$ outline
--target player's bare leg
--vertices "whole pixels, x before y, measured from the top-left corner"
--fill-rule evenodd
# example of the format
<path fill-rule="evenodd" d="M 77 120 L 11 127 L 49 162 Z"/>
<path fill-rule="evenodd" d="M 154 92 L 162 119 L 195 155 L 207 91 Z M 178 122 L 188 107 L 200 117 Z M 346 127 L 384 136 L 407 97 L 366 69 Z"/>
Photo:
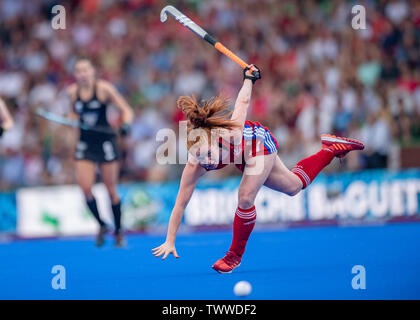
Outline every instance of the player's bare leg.
<path fill-rule="evenodd" d="M 114 231 L 115 238 L 115 247 L 125 247 L 125 242 L 121 228 L 121 203 L 120 198 L 117 191 L 117 186 L 119 171 L 119 162 L 115 161 L 107 163 L 102 163 L 100 169 L 101 169 L 102 179 L 105 185 L 111 200 L 112 211 L 114 218 L 115 233 Z"/>
<path fill-rule="evenodd" d="M 328 135 L 322 135 L 321 138 L 322 146 L 321 150 L 317 153 L 300 161 L 292 170 L 287 169 L 278 156 L 272 169 L 264 185 L 272 189 L 292 196 L 297 194 L 301 190 L 307 187 L 312 182 L 322 169 L 330 163 L 334 157 L 342 158 L 349 152 L 355 150 L 361 150 L 365 147 L 361 142 L 356 140 Z"/>
<path fill-rule="evenodd" d="M 99 247 L 103 245 L 105 240 L 105 236 L 108 231 L 108 227 L 107 226 L 100 216 L 96 201 L 92 192 L 92 188 L 95 182 L 96 174 L 96 165 L 94 162 L 82 160 L 78 160 L 75 165 L 76 169 L 76 176 L 78 183 L 81 188 L 86 200 L 86 203 L 89 209 L 98 223 L 99 225 L 99 230 L 96 239 L 96 245 Z"/>
<path fill-rule="evenodd" d="M 298 176 L 289 170 L 284 164 L 278 156 L 277 156 L 274 163 L 273 167 L 267 179 L 264 184 L 265 186 L 269 188 L 286 194 L 292 196 L 296 195 L 303 187 L 302 183 Z"/>
<path fill-rule="evenodd" d="M 254 202 L 258 192 L 272 170 L 277 156 L 275 153 L 269 155 L 259 156 L 249 159 L 245 167 L 244 173 L 239 187 L 238 196 L 238 207 L 235 214 L 233 229 L 233 237 L 231 246 L 225 257 L 217 261 L 212 267 L 220 273 L 230 273 L 235 268 L 239 266 L 249 237 L 254 227 L 256 219 L 256 212 Z"/>

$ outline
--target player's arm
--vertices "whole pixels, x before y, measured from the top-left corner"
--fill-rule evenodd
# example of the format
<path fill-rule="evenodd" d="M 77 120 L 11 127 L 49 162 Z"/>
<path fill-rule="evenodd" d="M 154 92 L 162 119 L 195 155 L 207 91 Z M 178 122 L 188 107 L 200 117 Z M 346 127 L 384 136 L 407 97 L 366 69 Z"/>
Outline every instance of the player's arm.
<path fill-rule="evenodd" d="M 13 127 L 14 123 L 13 119 L 6 106 L 6 105 L 2 99 L 0 99 L 0 136 L 2 135 L 4 131 L 9 130 Z"/>
<path fill-rule="evenodd" d="M 77 90 L 77 85 L 75 84 L 73 84 L 68 87 L 67 88 L 65 91 L 67 97 L 66 105 L 68 102 L 68 111 L 66 115 L 66 117 L 70 120 L 76 120 L 78 117 L 72 106 L 73 106 L 76 100 Z"/>
<path fill-rule="evenodd" d="M 75 122 L 79 122 L 79 116 L 74 109 L 74 105 L 77 99 L 77 84 L 71 84 L 58 94 L 60 94 L 60 100 L 64 105 L 64 111 L 65 109 L 64 116 L 70 121 Z M 76 128 L 68 126 L 63 126 L 63 130 L 66 130 L 66 138 L 64 143 L 71 148 L 77 144 L 78 136 Z"/>
<path fill-rule="evenodd" d="M 247 113 L 250 103 L 252 91 L 252 87 L 256 80 L 260 79 L 260 72 L 258 68 L 252 65 L 248 68 L 244 69 L 244 80 L 242 88 L 241 88 L 237 97 L 231 119 L 236 122 L 241 129 L 240 131 L 242 135 L 242 131 L 247 115 Z M 256 71 L 257 75 L 256 76 L 251 73 Z"/>
<path fill-rule="evenodd" d="M 128 132 L 121 132 L 124 134 L 128 133 L 129 127 L 133 120 L 134 116 L 133 110 L 125 99 L 111 83 L 101 80 L 101 85 L 105 91 L 110 101 L 121 111 L 122 121 L 123 122 L 122 127 L 122 131 L 126 130 Z"/>
<path fill-rule="evenodd" d="M 162 245 L 156 248 L 152 249 L 153 253 L 156 257 L 163 255 L 162 259 L 164 259 L 171 253 L 177 258 L 179 257 L 176 251 L 175 243 L 177 232 L 182 219 L 183 214 L 190 200 L 198 180 L 206 171 L 206 170 L 199 165 L 188 162 L 185 167 L 181 178 L 180 185 L 175 205 L 172 211 L 169 223 L 166 240 Z"/>

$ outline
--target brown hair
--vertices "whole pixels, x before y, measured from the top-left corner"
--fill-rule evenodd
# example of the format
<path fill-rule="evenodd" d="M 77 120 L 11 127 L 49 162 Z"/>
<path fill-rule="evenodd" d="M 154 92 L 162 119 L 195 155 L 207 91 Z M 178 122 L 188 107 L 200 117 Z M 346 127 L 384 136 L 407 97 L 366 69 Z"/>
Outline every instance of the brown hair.
<path fill-rule="evenodd" d="M 91 58 L 87 56 L 81 55 L 83 56 L 78 56 L 74 62 L 73 67 L 75 67 L 79 62 L 83 62 L 83 61 L 87 62 L 95 69 L 96 69 L 96 65 L 92 58 Z"/>
<path fill-rule="evenodd" d="M 233 129 L 239 125 L 230 118 L 232 111 L 229 112 L 230 101 L 223 96 L 215 96 L 208 100 L 202 100 L 200 104 L 194 95 L 191 96 L 182 96 L 177 99 L 177 107 L 180 108 L 188 120 L 188 124 L 187 133 L 194 129 L 200 128 L 206 130 L 208 141 L 210 141 L 212 129 Z M 191 141 L 187 139 L 187 150 L 198 141 Z"/>

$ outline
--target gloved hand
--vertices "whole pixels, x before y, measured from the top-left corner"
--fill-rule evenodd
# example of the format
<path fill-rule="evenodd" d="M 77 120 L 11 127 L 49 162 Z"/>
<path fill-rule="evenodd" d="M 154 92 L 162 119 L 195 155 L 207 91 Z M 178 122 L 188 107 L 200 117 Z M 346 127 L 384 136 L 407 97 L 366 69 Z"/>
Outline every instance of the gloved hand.
<path fill-rule="evenodd" d="M 244 81 L 245 79 L 249 79 L 251 80 L 253 84 L 259 79 L 261 79 L 261 74 L 260 70 L 257 66 L 251 65 L 248 67 L 244 68 L 243 72 L 244 76 Z"/>
<path fill-rule="evenodd" d="M 5 130 L 4 131 L 3 127 L 0 126 L 0 138 L 2 136 Z"/>
<path fill-rule="evenodd" d="M 123 123 L 119 130 L 120 135 L 124 137 L 130 134 L 131 130 L 131 128 L 130 124 L 126 123 Z"/>

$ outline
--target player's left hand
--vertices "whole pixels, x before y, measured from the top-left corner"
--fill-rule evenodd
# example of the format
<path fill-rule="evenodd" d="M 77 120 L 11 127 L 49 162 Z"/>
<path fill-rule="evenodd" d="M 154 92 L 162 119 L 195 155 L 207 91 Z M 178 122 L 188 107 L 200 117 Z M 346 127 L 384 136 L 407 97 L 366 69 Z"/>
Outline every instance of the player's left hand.
<path fill-rule="evenodd" d="M 156 257 L 163 255 L 162 260 L 166 259 L 167 256 L 172 253 L 173 254 L 175 258 L 179 258 L 179 257 L 176 251 L 175 245 L 173 245 L 167 242 L 165 242 L 160 246 L 153 249 L 152 250 L 153 255 Z"/>
<path fill-rule="evenodd" d="M 125 137 L 130 134 L 131 130 L 130 124 L 127 123 L 123 123 L 121 127 L 119 129 L 120 135 L 124 137 Z"/>

